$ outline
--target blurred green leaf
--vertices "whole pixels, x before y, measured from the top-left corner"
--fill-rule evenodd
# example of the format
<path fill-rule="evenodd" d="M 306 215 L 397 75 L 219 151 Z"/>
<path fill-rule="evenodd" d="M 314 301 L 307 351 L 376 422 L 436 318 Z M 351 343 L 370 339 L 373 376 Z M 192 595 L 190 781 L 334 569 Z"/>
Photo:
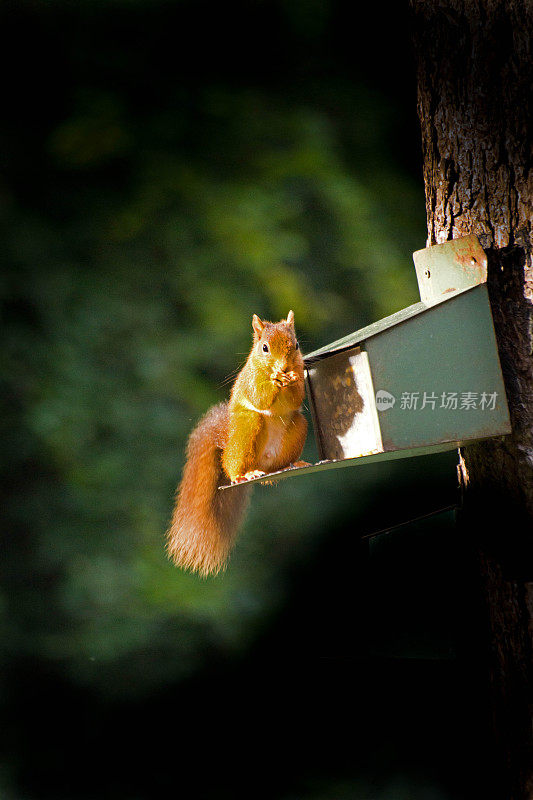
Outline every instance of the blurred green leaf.
<path fill-rule="evenodd" d="M 353 476 L 340 474 L 321 483 L 321 504 L 317 505 L 315 479 L 290 480 L 274 488 L 256 490 L 250 514 L 227 572 L 207 581 L 175 569 L 166 559 L 164 536 L 182 466 L 187 435 L 206 408 L 229 395 L 232 380 L 250 349 L 252 313 L 277 320 L 293 308 L 303 350 L 312 349 L 418 299 L 409 252 L 423 245 L 420 200 L 408 178 L 390 161 L 381 131 L 387 123 L 381 98 L 356 91 L 357 108 L 339 89 L 340 114 L 330 115 L 325 104 L 290 101 L 269 91 L 205 86 L 185 106 L 175 102 L 133 109 L 113 93 L 95 90 L 78 92 L 70 114 L 51 129 L 44 158 L 49 173 L 35 177 L 35 200 L 31 205 L 15 199 L 2 210 L 10 264 L 1 286 L 6 336 L 2 361 L 6 393 L 21 411 L 22 424 L 8 448 L 19 489 L 9 501 L 8 517 L 30 542 L 5 566 L 14 589 L 4 648 L 35 654 L 62 666 L 77 681 L 110 693 L 147 692 L 162 680 L 175 680 L 193 671 L 214 651 L 235 651 L 243 648 L 259 622 L 280 607 L 286 589 L 284 573 L 315 546 L 338 510 L 343 486 L 353 486 Z M 360 501 L 370 488 L 358 479 Z"/>

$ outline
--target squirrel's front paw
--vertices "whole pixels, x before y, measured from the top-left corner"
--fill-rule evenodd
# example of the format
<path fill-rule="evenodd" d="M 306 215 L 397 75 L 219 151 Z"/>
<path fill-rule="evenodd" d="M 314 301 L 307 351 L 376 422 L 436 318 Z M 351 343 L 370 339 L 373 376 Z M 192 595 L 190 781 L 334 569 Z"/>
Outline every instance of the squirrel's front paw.
<path fill-rule="evenodd" d="M 286 373 L 282 371 L 273 371 L 271 375 L 271 380 L 278 388 L 282 388 L 286 386 L 294 380 L 290 375 L 295 373 Z"/>

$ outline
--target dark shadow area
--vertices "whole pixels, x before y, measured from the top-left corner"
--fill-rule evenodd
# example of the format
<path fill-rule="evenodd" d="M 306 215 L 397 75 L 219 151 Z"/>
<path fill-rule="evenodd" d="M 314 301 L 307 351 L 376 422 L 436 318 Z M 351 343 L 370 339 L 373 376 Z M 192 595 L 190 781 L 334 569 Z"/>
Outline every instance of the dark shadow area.
<path fill-rule="evenodd" d="M 465 586 L 456 557 L 460 545 L 450 520 L 442 517 L 438 526 L 415 526 L 374 539 L 371 549 L 358 544 L 351 528 L 334 529 L 316 559 L 291 577 L 290 602 L 242 659 L 216 661 L 189 681 L 163 688 L 142 702 L 106 704 L 89 692 L 79 691 L 37 662 L 16 663 L 5 678 L 16 691 L 3 713 L 4 747 L 11 758 L 23 796 L 40 798 L 153 797 L 163 793 L 183 793 L 201 798 L 248 798 L 252 791 L 255 798 L 316 797 L 353 797 L 348 787 L 366 787 L 372 797 L 387 797 L 399 775 L 423 797 L 469 798 L 480 792 L 486 766 L 486 738 L 477 689 L 472 683 L 456 639 L 466 635 Z"/>
<path fill-rule="evenodd" d="M 289 602 L 257 634 L 255 641 L 244 655 L 230 659 L 214 651 L 210 666 L 178 684 L 164 686 L 142 701 L 110 702 L 73 686 L 57 670 L 27 659 L 13 663 L 4 676 L 7 700 L 3 712 L 3 749 L 25 798 L 149 798 L 172 792 L 203 798 L 273 798 L 390 797 L 393 791 L 402 797 L 470 798 L 480 792 L 487 769 L 487 732 L 481 705 L 482 687 L 477 686 L 465 646 L 475 620 L 470 592 L 472 574 L 465 566 L 465 546 L 458 534 L 451 511 L 361 541 L 361 520 L 334 523 L 319 549 L 287 576 Z M 414 458 L 396 484 L 382 488 L 381 502 L 367 508 L 366 524 L 393 518 L 406 520 L 414 504 L 406 489 L 418 474 L 418 492 L 429 508 L 443 502 L 443 482 L 429 479 L 431 459 L 426 459 L 425 481 Z"/>

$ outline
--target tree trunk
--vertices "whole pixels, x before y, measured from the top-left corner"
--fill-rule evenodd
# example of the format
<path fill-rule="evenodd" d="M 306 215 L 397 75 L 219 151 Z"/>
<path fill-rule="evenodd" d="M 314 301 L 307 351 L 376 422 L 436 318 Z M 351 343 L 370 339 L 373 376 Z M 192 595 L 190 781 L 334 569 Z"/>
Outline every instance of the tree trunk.
<path fill-rule="evenodd" d="M 441 0 L 437 3 L 411 0 L 413 31 L 418 77 L 418 109 L 421 126 L 429 245 L 475 232 L 488 254 L 488 284 L 514 434 L 463 449 L 459 470 L 464 491 L 464 508 L 459 520 L 475 558 L 481 613 L 472 632 L 472 642 L 477 642 L 476 673 L 485 683 L 495 749 L 497 775 L 491 776 L 494 795 L 509 800 L 533 798 L 533 582 L 533 244 L 531 217 L 533 201 L 531 135 L 533 104 L 531 96 L 533 3 L 526 0 Z"/>

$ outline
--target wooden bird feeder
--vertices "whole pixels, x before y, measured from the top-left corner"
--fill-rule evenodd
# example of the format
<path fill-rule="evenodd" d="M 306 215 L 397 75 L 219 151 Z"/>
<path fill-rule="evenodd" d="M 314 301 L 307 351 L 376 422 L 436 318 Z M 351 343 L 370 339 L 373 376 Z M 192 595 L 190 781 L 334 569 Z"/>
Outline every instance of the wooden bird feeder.
<path fill-rule="evenodd" d="M 441 452 L 485 438 L 509 434 L 511 426 L 487 290 L 487 259 L 477 237 L 472 235 L 417 251 L 413 254 L 421 301 L 305 356 L 307 392 L 320 460 L 315 465 L 287 469 L 256 479 L 260 482 L 329 469 Z"/>

